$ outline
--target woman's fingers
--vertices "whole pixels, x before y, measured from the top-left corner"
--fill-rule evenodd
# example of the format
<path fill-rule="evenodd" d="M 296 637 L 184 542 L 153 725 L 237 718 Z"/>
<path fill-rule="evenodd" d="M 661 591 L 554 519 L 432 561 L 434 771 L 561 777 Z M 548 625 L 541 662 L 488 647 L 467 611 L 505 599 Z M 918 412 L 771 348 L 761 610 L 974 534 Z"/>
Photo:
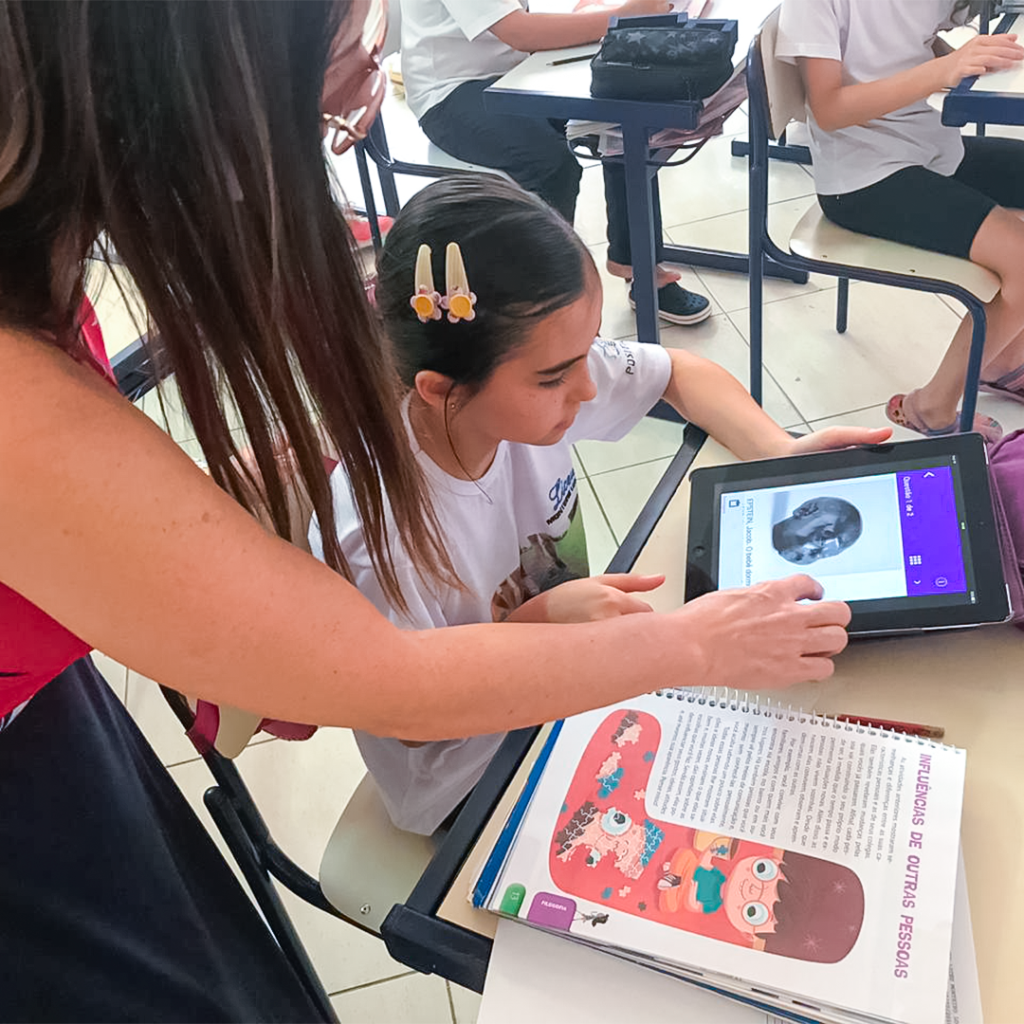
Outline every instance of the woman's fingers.
<path fill-rule="evenodd" d="M 608 573 L 591 577 L 594 581 L 607 586 L 612 587 L 625 593 L 648 591 L 655 589 L 664 583 L 666 577 L 662 574 L 646 575 L 627 573 Z"/>

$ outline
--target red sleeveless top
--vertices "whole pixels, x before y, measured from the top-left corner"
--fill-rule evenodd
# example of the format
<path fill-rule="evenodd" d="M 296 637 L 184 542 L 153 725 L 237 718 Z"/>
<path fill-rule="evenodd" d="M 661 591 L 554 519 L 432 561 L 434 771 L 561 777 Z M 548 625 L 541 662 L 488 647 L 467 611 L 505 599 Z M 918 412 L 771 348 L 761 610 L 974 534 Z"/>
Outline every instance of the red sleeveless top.
<path fill-rule="evenodd" d="M 89 652 L 91 647 L 12 589 L 0 583 L 0 717 L 26 700 L 72 663 Z M 80 362 L 93 366 L 115 383 L 114 375 L 105 351 L 102 334 L 91 303 L 85 298 L 82 311 L 84 322 L 81 334 L 88 349 L 75 356 Z"/>

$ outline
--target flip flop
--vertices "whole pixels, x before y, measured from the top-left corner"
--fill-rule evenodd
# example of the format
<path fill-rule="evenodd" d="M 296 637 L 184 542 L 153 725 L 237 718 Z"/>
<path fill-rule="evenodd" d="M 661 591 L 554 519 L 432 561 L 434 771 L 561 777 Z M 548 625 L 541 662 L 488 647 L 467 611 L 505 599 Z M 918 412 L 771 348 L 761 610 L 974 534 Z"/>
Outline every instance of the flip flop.
<path fill-rule="evenodd" d="M 980 382 L 979 390 L 992 394 L 1001 396 L 1020 403 L 1024 403 L 1024 369 L 1018 368 L 990 382 Z"/>
<path fill-rule="evenodd" d="M 916 392 L 894 395 L 887 404 L 886 413 L 888 419 L 895 424 L 928 437 L 946 436 L 960 431 L 960 413 L 949 426 L 938 428 L 928 427 L 915 415 L 913 409 L 908 407 L 908 398 L 912 402 L 912 397 Z M 988 443 L 993 443 L 1003 436 L 1002 426 L 991 417 L 978 413 L 974 418 L 972 429 L 982 435 Z"/>

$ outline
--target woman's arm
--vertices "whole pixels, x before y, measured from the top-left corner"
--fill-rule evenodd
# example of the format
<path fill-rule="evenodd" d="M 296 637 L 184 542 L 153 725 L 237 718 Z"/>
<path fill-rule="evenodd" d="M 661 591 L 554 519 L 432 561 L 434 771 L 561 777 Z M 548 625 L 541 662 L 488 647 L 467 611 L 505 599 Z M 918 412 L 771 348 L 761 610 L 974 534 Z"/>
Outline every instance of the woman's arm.
<path fill-rule="evenodd" d="M 742 459 L 767 458 L 884 441 L 891 435 L 891 428 L 832 427 L 794 439 L 758 405 L 739 381 L 720 365 L 681 349 L 668 349 L 672 364 L 671 377 L 663 397 L 685 418 L 699 426 Z"/>
<path fill-rule="evenodd" d="M 1024 51 L 1013 34 L 977 35 L 958 49 L 886 78 L 870 82 L 843 85 L 841 61 L 822 58 L 797 58 L 810 108 L 818 125 L 825 131 L 834 131 L 854 125 L 861 125 L 925 98 L 936 92 L 957 86 L 963 78 L 1009 67 L 1024 57 Z"/>
<path fill-rule="evenodd" d="M 549 50 L 581 45 L 599 40 L 607 32 L 610 15 L 622 17 L 668 13 L 671 7 L 669 0 L 630 0 L 620 6 L 602 10 L 583 10 L 564 14 L 517 11 L 506 16 L 491 26 L 490 31 L 504 43 L 514 49 L 526 52 Z"/>
<path fill-rule="evenodd" d="M 311 556 L 268 533 L 204 475 L 164 433 L 98 377 L 55 349 L 30 338 L 0 330 L 0 578 L 78 635 L 126 665 L 183 692 L 281 719 L 363 728 L 376 734 L 423 740 L 497 731 L 547 720 L 634 695 L 659 683 L 766 688 L 826 677 L 833 670 L 828 658 L 845 646 L 846 605 L 796 603 L 821 593 L 805 575 L 741 591 L 708 595 L 671 615 L 633 615 L 598 623 L 562 626 L 507 623 L 410 632 L 393 627 L 352 586 Z"/>

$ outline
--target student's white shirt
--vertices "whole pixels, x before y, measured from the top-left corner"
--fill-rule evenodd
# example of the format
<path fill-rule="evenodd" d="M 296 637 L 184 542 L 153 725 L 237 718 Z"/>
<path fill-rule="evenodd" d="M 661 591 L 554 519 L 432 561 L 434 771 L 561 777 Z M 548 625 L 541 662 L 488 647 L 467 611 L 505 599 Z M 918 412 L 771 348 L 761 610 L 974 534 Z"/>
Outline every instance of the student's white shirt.
<path fill-rule="evenodd" d="M 433 503 L 451 559 L 464 589 L 422 581 L 399 541 L 394 548 L 395 570 L 409 609 L 405 615 L 390 605 L 372 568 L 346 476 L 340 467 L 333 472 L 331 482 L 338 537 L 356 586 L 386 617 L 403 628 L 421 629 L 500 620 L 530 597 L 556 582 L 589 574 L 578 497 L 570 444 L 579 439 L 618 440 L 637 424 L 663 394 L 671 374 L 669 355 L 661 346 L 597 340 L 590 351 L 588 365 L 598 396 L 584 405 L 569 432 L 555 445 L 544 447 L 502 442 L 489 469 L 477 482 L 458 480 L 443 472 L 420 448 L 410 428 L 408 433 L 432 492 Z M 391 818 L 399 828 L 422 833 L 432 833 L 477 781 L 505 735 L 499 734 L 406 747 L 398 741 L 356 731 L 356 738 L 363 758 L 377 782 Z M 322 559 L 322 541 L 315 517 L 308 535 L 314 554 Z M 523 665 L 523 674 L 544 672 L 543 664 Z"/>
<path fill-rule="evenodd" d="M 775 56 L 792 64 L 797 56 L 841 60 L 843 85 L 875 81 L 917 66 L 934 57 L 932 46 L 938 31 L 952 27 L 953 0 L 783 0 Z M 867 187 L 907 166 L 920 166 L 946 176 L 953 174 L 964 156 L 959 130 L 941 125 L 940 114 L 924 99 L 864 124 L 825 133 L 816 123 L 808 105 L 807 120 L 817 193 L 834 196 Z M 957 18 L 964 21 L 966 11 Z"/>
<path fill-rule="evenodd" d="M 419 119 L 464 82 L 502 75 L 519 64 L 527 55 L 508 46 L 488 29 L 512 12 L 529 9 L 527 0 L 400 0 L 402 20 L 401 39 L 402 73 L 408 106 Z"/>

